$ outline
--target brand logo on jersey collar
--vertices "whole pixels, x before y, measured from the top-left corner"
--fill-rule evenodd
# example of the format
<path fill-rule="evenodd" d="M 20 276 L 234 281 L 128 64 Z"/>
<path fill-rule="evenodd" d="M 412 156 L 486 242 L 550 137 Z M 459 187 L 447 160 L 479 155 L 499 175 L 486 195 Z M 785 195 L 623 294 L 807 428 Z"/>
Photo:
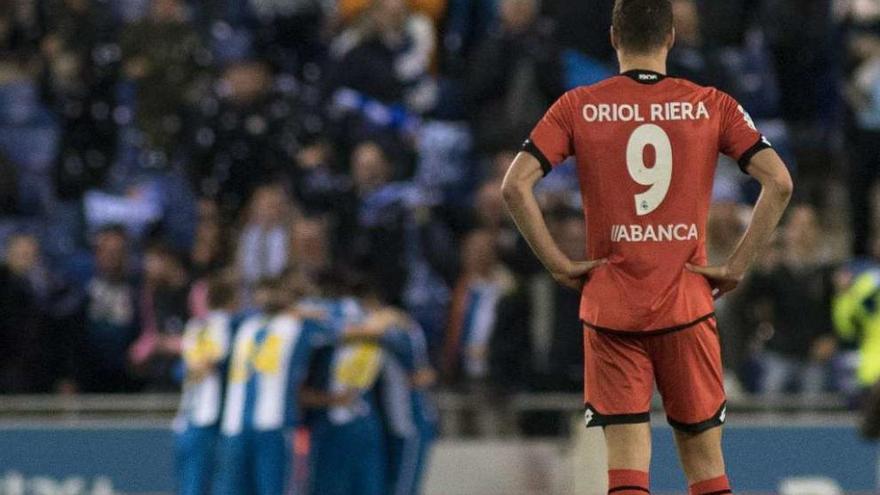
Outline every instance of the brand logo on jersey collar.
<path fill-rule="evenodd" d="M 622 73 L 622 75 L 628 77 L 637 82 L 645 84 L 654 84 L 666 78 L 666 76 L 657 72 L 646 70 L 637 70 L 632 70 Z"/>

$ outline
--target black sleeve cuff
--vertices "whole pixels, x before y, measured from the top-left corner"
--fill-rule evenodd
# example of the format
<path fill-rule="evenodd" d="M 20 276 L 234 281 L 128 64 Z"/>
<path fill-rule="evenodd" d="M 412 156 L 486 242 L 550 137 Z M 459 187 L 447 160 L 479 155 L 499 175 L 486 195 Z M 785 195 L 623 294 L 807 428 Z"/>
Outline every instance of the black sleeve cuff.
<path fill-rule="evenodd" d="M 527 139 L 522 146 L 522 151 L 533 155 L 540 163 L 544 176 L 545 176 L 551 172 L 553 167 L 549 160 L 546 157 L 534 143 L 531 139 Z"/>
<path fill-rule="evenodd" d="M 744 173 L 748 175 L 747 168 L 752 158 L 759 152 L 763 150 L 772 148 L 772 147 L 763 135 L 761 136 L 755 145 L 754 145 L 742 154 L 738 162 L 739 167 L 742 171 Z"/>

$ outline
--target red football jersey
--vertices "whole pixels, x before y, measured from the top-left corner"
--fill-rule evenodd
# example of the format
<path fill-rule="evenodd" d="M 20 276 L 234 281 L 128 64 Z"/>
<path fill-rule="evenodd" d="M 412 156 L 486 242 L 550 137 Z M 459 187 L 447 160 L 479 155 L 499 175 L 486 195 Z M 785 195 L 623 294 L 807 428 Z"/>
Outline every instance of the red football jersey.
<path fill-rule="evenodd" d="M 710 286 L 704 277 L 686 270 L 685 263 L 706 264 L 706 227 L 716 166 L 720 152 L 746 166 L 755 153 L 770 146 L 743 108 L 727 93 L 650 71 L 632 71 L 591 86 L 574 89 L 561 97 L 540 121 L 523 147 L 540 161 L 546 173 L 570 156 L 575 156 L 585 212 L 589 259 L 607 258 L 609 263 L 593 270 L 583 290 L 580 314 L 586 324 L 602 330 L 628 332 L 662 332 L 684 327 L 709 317 L 715 311 Z"/>

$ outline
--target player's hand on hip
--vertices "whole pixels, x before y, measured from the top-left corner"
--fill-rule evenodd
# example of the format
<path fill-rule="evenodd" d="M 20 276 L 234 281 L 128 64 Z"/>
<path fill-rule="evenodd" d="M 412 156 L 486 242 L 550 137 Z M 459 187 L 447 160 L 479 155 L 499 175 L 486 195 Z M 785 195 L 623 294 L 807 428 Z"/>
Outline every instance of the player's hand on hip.
<path fill-rule="evenodd" d="M 715 300 L 736 289 L 743 279 L 745 274 L 736 273 L 726 265 L 714 266 L 698 266 L 688 263 L 684 266 L 690 271 L 704 276 L 710 283 L 713 289 L 712 294 Z"/>
<path fill-rule="evenodd" d="M 597 260 L 587 261 L 569 262 L 567 266 L 561 271 L 551 271 L 552 275 L 555 280 L 562 285 L 577 291 L 582 290 L 583 286 L 586 281 L 588 274 L 597 267 L 607 263 L 607 259 L 599 259 Z"/>

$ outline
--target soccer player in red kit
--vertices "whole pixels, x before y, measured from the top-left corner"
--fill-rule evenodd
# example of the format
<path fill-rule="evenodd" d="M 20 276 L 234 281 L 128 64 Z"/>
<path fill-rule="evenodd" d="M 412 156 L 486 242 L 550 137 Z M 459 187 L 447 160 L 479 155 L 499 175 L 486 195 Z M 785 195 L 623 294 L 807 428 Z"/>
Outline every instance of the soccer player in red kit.
<path fill-rule="evenodd" d="M 788 170 L 740 104 L 723 92 L 666 75 L 666 60 L 675 38 L 671 0 L 616 0 L 610 38 L 619 58 L 621 74 L 592 86 L 574 89 L 560 98 L 537 125 L 507 173 L 502 190 L 508 209 L 526 240 L 557 281 L 583 292 L 580 315 L 584 325 L 586 425 L 603 427 L 608 449 L 609 495 L 644 495 L 648 490 L 650 451 L 649 407 L 655 382 L 661 394 L 668 421 L 674 428 L 679 453 L 692 495 L 731 494 L 721 450 L 721 427 L 726 416 L 719 342 L 712 301 L 735 288 L 771 237 L 793 192 Z M 746 233 L 724 266 L 706 266 L 706 226 L 717 159 L 720 153 L 736 159 L 743 171 L 759 181 L 763 188 Z M 539 179 L 571 155 L 576 159 L 588 235 L 587 258 L 591 261 L 577 262 L 566 258 L 549 233 L 532 190 Z"/>

